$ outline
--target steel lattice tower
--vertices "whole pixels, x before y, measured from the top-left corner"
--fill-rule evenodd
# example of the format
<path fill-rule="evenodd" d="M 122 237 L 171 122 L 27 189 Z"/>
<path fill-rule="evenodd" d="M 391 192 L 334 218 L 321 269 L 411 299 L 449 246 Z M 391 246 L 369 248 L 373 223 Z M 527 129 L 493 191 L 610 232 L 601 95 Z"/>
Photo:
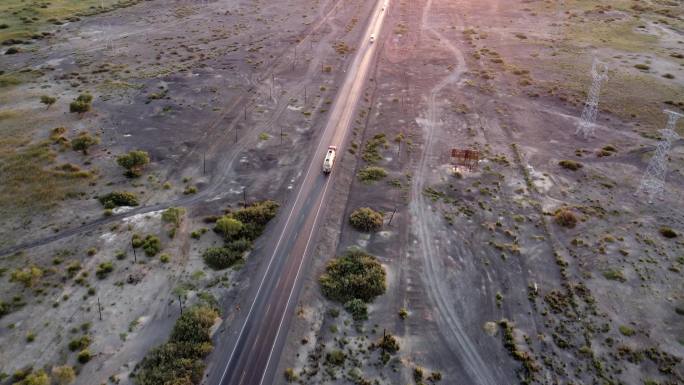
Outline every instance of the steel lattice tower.
<path fill-rule="evenodd" d="M 673 111 L 664 110 L 665 113 L 669 115 L 667 127 L 659 131 L 662 133 L 662 139 L 658 144 L 656 148 L 655 154 L 650 160 L 640 184 L 635 195 L 645 192 L 647 194 L 649 203 L 653 203 L 653 199 L 657 197 L 662 198 L 661 194 L 664 188 L 667 169 L 668 154 L 673 142 L 681 137 L 675 131 L 677 120 L 684 115 Z"/>
<path fill-rule="evenodd" d="M 585 103 L 577 129 L 576 134 L 582 134 L 583 138 L 587 138 L 594 135 L 595 129 L 595 123 L 598 112 L 598 104 L 601 87 L 603 82 L 607 79 L 608 65 L 604 62 L 594 59 L 591 72 L 592 76 L 592 84 L 590 88 L 589 94 Z"/>

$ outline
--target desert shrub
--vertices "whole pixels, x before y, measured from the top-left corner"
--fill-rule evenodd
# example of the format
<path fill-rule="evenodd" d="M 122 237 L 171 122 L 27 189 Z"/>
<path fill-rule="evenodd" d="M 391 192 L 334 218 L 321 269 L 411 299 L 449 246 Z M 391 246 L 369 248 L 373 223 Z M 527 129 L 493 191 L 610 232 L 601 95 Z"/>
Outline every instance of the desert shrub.
<path fill-rule="evenodd" d="M 572 160 L 560 160 L 558 164 L 562 167 L 569 170 L 576 171 L 582 168 L 584 166 L 580 163 Z"/>
<path fill-rule="evenodd" d="M 365 302 L 370 302 L 377 296 L 382 294 L 386 291 L 385 271 L 376 258 L 359 251 L 351 251 L 343 256 L 333 259 L 327 264 L 325 272 L 319 279 L 323 294 L 328 298 L 342 303 L 346 303 L 354 299 L 359 299 Z"/>
<path fill-rule="evenodd" d="M 264 201 L 256 202 L 249 206 L 240 209 L 231 214 L 234 218 L 246 224 L 252 224 L 260 226 L 264 226 L 276 215 L 279 205 L 276 201 L 266 200 Z"/>
<path fill-rule="evenodd" d="M 77 359 L 79 363 L 84 364 L 88 362 L 93 357 L 88 349 L 84 349 L 80 351 L 77 356 Z"/>
<path fill-rule="evenodd" d="M 218 218 L 209 218 L 204 222 L 215 222 L 214 231 L 224 236 L 225 247 L 215 248 L 211 248 L 205 251 L 203 257 L 206 263 L 211 267 L 215 269 L 223 269 L 231 266 L 242 259 L 243 254 L 251 248 L 254 240 L 261 235 L 267 223 L 276 215 L 279 204 L 273 201 L 268 200 L 257 202 Z M 202 234 L 197 234 L 198 239 Z"/>
<path fill-rule="evenodd" d="M 149 235 L 145 237 L 141 246 L 148 257 L 154 256 L 160 252 L 161 248 L 161 241 L 157 236 Z"/>
<path fill-rule="evenodd" d="M 621 270 L 617 270 L 611 269 L 612 270 L 607 270 L 603 272 L 603 276 L 607 279 L 612 280 L 623 282 L 626 281 L 626 277 L 625 279 L 623 272 Z"/>
<path fill-rule="evenodd" d="M 203 360 L 213 349 L 209 332 L 218 314 L 214 309 L 204 306 L 196 306 L 183 313 L 174 326 L 169 341 L 151 350 L 135 368 L 133 376 L 133 383 L 137 385 L 153 385 L 164 384 L 183 385 L 198 384 L 202 379 L 205 366 Z"/>
<path fill-rule="evenodd" d="M 14 282 L 18 282 L 22 284 L 26 287 L 31 287 L 35 285 L 40 279 L 43 275 L 43 270 L 36 266 L 32 266 L 22 269 L 17 269 L 11 273 L 10 281 Z"/>
<path fill-rule="evenodd" d="M 442 374 L 439 372 L 432 372 L 430 376 L 426 379 L 431 382 L 434 383 L 438 382 L 442 380 Z"/>
<path fill-rule="evenodd" d="M 210 267 L 216 270 L 220 270 L 231 267 L 236 263 L 242 259 L 242 253 L 230 249 L 225 247 L 213 247 L 204 251 L 202 257 L 206 264 Z"/>
<path fill-rule="evenodd" d="M 76 377 L 75 372 L 72 366 L 66 365 L 61 366 L 56 366 L 52 368 L 52 374 L 53 378 L 57 383 L 59 385 L 67 385 L 74 381 Z"/>
<path fill-rule="evenodd" d="M 384 133 L 380 133 L 373 136 L 374 137 L 367 141 L 365 146 L 363 150 L 362 159 L 368 163 L 373 164 L 383 159 L 379 150 L 388 146 L 388 142 Z"/>
<path fill-rule="evenodd" d="M 58 98 L 47 95 L 43 95 L 40 97 L 40 101 L 41 103 L 46 105 L 47 107 L 47 109 L 57 101 L 57 99 Z"/>
<path fill-rule="evenodd" d="M 134 193 L 122 191 L 116 191 L 100 197 L 98 199 L 103 206 L 107 209 L 112 209 L 116 207 L 125 206 L 138 206 L 139 204 L 137 197 Z"/>
<path fill-rule="evenodd" d="M 660 227 L 659 232 L 663 237 L 668 238 L 673 238 L 677 237 L 678 234 L 672 229 L 668 227 Z"/>
<path fill-rule="evenodd" d="M 50 385 L 50 380 L 46 372 L 42 369 L 35 372 L 29 374 L 18 384 L 23 385 Z"/>
<path fill-rule="evenodd" d="M 561 226 L 569 228 L 574 228 L 578 221 L 575 215 L 570 209 L 566 208 L 561 208 L 556 210 L 554 214 L 554 218 L 556 223 Z"/>
<path fill-rule="evenodd" d="M 362 321 L 368 319 L 368 311 L 366 303 L 360 299 L 356 298 L 349 301 L 344 304 L 345 309 L 348 313 L 352 315 L 352 318 L 356 321 Z"/>
<path fill-rule="evenodd" d="M 144 168 L 150 161 L 149 154 L 145 151 L 139 150 L 131 151 L 128 153 L 117 157 L 117 163 L 126 170 L 125 176 L 129 177 L 138 177 L 141 175 Z"/>
<path fill-rule="evenodd" d="M 423 368 L 419 367 L 415 367 L 413 371 L 413 375 L 414 379 L 417 383 L 422 383 L 423 377 L 424 377 L 424 373 Z"/>
<path fill-rule="evenodd" d="M 143 244 L 143 239 L 140 234 L 135 233 L 132 237 L 131 242 L 133 248 L 140 248 Z"/>
<path fill-rule="evenodd" d="M 88 149 L 93 146 L 99 144 L 99 139 L 90 135 L 86 132 L 82 132 L 75 138 L 71 140 L 71 146 L 74 151 L 81 151 L 84 155 L 88 155 Z"/>
<path fill-rule="evenodd" d="M 174 224 L 172 225 L 178 226 L 181 224 L 183 217 L 185 213 L 185 209 L 181 207 L 170 207 L 163 212 L 161 217 L 164 222 Z"/>
<path fill-rule="evenodd" d="M 3 301 L 0 301 L 0 318 L 10 313 L 12 309 L 10 304 L 7 303 Z"/>
<path fill-rule="evenodd" d="M 298 377 L 293 368 L 287 368 L 286 370 L 285 368 L 284 374 L 286 381 L 291 383 L 292 382 L 296 381 L 298 378 Z"/>
<path fill-rule="evenodd" d="M 251 241 L 245 238 L 241 238 L 236 240 L 235 240 L 225 243 L 225 247 L 230 250 L 239 253 L 243 253 L 251 249 L 252 245 Z"/>
<path fill-rule="evenodd" d="M 92 95 L 85 93 L 79 95 L 75 100 L 70 103 L 70 113 L 76 113 L 83 114 L 86 112 L 90 111 L 91 107 L 92 99 Z"/>
<path fill-rule="evenodd" d="M 399 311 L 398 314 L 399 316 L 402 320 L 407 318 L 408 316 L 408 311 L 407 309 L 402 307 Z"/>
<path fill-rule="evenodd" d="M 619 328 L 620 333 L 626 336 L 631 336 L 635 334 L 636 333 L 634 329 L 628 326 L 624 325 L 620 325 Z"/>
<path fill-rule="evenodd" d="M 372 166 L 369 166 L 362 169 L 357 173 L 357 177 L 364 183 L 369 184 L 375 181 L 381 180 L 387 176 L 387 172 L 384 168 Z"/>
<path fill-rule="evenodd" d="M 215 226 L 215 231 L 223 235 L 226 240 L 231 240 L 241 232 L 244 227 L 242 222 L 230 216 L 226 215 L 217 220 Z"/>
<path fill-rule="evenodd" d="M 377 345 L 378 347 L 391 354 L 395 353 L 399 351 L 400 347 L 396 339 L 393 335 L 389 334 L 385 334 L 380 340 Z"/>
<path fill-rule="evenodd" d="M 167 254 L 162 254 L 160 257 L 161 264 L 162 263 L 166 263 L 170 262 L 170 256 Z"/>
<path fill-rule="evenodd" d="M 329 364 L 336 366 L 341 366 L 345 363 L 346 357 L 345 353 L 341 350 L 335 350 L 328 352 L 326 355 L 326 363 Z"/>
<path fill-rule="evenodd" d="M 349 218 L 349 221 L 352 226 L 358 230 L 366 232 L 372 232 L 380 230 L 383 224 L 383 215 L 379 212 L 375 211 L 370 208 L 363 207 L 353 211 Z"/>
<path fill-rule="evenodd" d="M 70 351 L 78 351 L 86 349 L 90 345 L 92 341 L 90 337 L 86 335 L 70 340 L 68 347 Z"/>
<path fill-rule="evenodd" d="M 112 272 L 114 269 L 112 262 L 104 262 L 99 264 L 96 270 L 96 275 L 98 279 L 102 279 L 106 278 L 108 274 Z"/>

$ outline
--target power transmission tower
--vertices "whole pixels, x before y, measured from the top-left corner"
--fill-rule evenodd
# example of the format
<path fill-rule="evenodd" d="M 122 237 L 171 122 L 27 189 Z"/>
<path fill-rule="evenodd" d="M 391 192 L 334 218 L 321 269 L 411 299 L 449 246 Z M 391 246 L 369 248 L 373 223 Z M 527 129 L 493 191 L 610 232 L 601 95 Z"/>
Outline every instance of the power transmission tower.
<path fill-rule="evenodd" d="M 667 169 L 668 154 L 673 142 L 681 137 L 675 131 L 677 120 L 684 115 L 673 111 L 664 110 L 665 114 L 669 114 L 667 128 L 660 130 L 663 139 L 657 144 L 655 154 L 650 160 L 640 184 L 635 194 L 638 195 L 644 192 L 647 194 L 649 203 L 653 203 L 654 198 L 662 198 L 661 194 L 664 188 Z"/>
<path fill-rule="evenodd" d="M 603 82 L 607 79 L 608 65 L 604 62 L 594 59 L 591 72 L 592 76 L 592 83 L 587 100 L 585 103 L 577 129 L 575 134 L 582 134 L 583 138 L 587 138 L 594 135 L 595 127 L 595 123 L 598 111 L 598 104 L 601 87 Z"/>

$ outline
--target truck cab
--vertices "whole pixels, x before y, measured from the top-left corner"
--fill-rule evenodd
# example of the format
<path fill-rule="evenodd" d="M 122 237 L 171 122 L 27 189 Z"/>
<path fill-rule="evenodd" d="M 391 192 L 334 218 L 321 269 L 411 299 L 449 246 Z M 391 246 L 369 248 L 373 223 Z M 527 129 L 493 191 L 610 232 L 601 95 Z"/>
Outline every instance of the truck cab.
<path fill-rule="evenodd" d="M 322 169 L 324 174 L 330 174 L 332 170 L 334 163 L 336 155 L 337 147 L 335 146 L 329 146 L 324 160 Z"/>

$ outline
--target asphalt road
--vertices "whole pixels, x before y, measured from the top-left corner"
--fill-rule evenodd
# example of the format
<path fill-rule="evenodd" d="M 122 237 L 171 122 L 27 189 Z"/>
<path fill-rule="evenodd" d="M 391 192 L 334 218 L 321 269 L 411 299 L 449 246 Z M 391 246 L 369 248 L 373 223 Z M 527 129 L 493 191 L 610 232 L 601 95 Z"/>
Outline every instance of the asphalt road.
<path fill-rule="evenodd" d="M 309 259 L 320 218 L 325 210 L 325 204 L 335 172 L 326 177 L 322 172 L 322 164 L 328 145 L 335 145 L 342 151 L 341 147 L 346 138 L 358 101 L 362 96 L 368 72 L 374 60 L 377 43 L 370 42 L 370 35 L 378 37 L 389 5 L 389 0 L 378 0 L 353 62 L 347 71 L 347 76 L 334 104 L 327 124 L 316 147 L 294 201 L 283 210 L 286 215 L 280 219 L 274 233 L 279 235 L 264 249 L 273 250 L 259 285 L 251 289 L 249 298 L 254 298 L 244 318 L 238 319 L 242 326 L 226 336 L 218 343 L 226 343 L 232 347 L 224 357 L 213 357 L 217 361 L 224 361 L 223 365 L 214 363 L 207 383 L 225 385 L 254 385 L 269 384 L 273 382 L 278 360 L 282 351 L 301 286 L 300 274 L 305 261 Z"/>

